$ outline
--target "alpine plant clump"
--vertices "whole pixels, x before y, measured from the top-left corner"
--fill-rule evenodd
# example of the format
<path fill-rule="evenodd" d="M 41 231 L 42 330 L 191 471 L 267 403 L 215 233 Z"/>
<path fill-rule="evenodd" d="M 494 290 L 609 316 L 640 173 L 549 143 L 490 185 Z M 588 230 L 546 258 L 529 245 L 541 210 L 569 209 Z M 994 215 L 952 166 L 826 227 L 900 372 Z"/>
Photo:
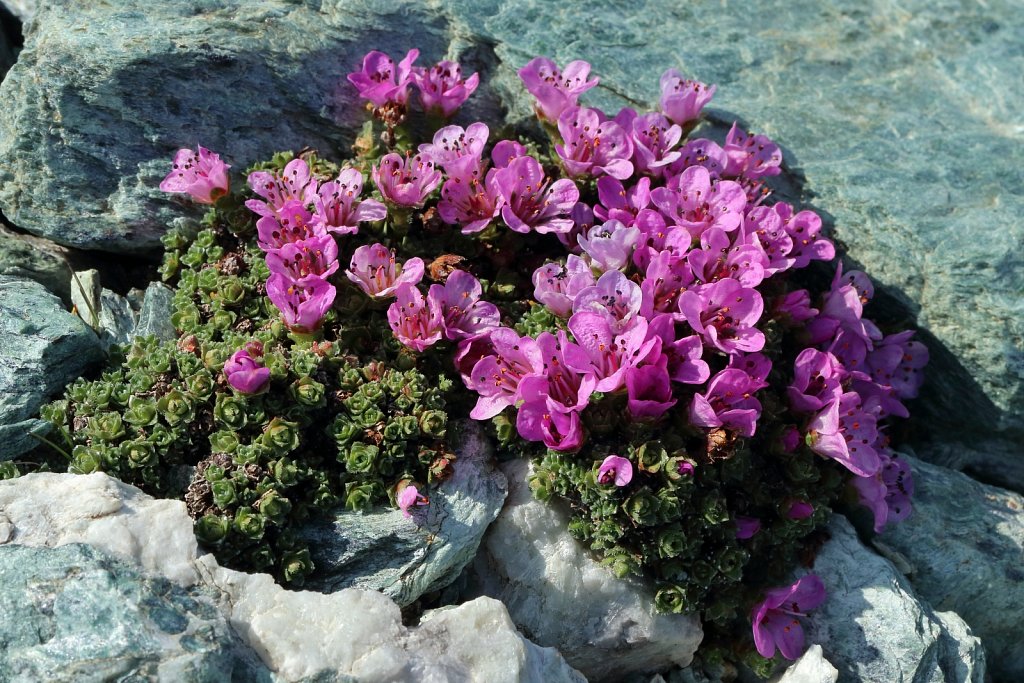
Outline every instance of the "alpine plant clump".
<path fill-rule="evenodd" d="M 157 494 L 184 497 L 201 541 L 227 563 L 299 584 L 314 568 L 295 530 L 307 518 L 341 505 L 356 510 L 390 503 L 414 522 L 457 457 L 445 439 L 450 416 L 486 421 L 506 454 L 533 458 L 530 485 L 538 498 L 566 504 L 570 532 L 618 576 L 638 575 L 654 585 L 658 610 L 701 614 L 710 650 L 768 672 L 775 653 L 792 660 L 804 649 L 800 617 L 827 598 L 820 579 L 810 574 L 786 586 L 793 569 L 813 556 L 833 507 L 858 501 L 872 512 L 876 531 L 911 514 L 910 468 L 890 450 L 886 429 L 920 388 L 928 351 L 908 331 L 883 330 L 863 315 L 874 290 L 864 272 L 843 270 L 815 212 L 772 200 L 770 178 L 782 172 L 782 153 L 771 139 L 733 127 L 718 141 L 694 135 L 716 88 L 666 71 L 658 111 L 606 113 L 579 100 L 598 83 L 586 61 L 560 66 L 540 56 L 518 71 L 541 125 L 495 140 L 486 122 L 448 123 L 480 83 L 451 60 L 420 68 L 413 49 L 397 65 L 386 53 L 370 52 L 348 79 L 372 113 L 347 159 L 335 164 L 313 153 L 283 153 L 249 170 L 243 190 L 230 190 L 227 165 L 208 149 L 180 150 L 162 188 L 214 206 L 197 229 L 168 231 L 162 276 L 176 286 L 173 316 L 178 340 L 136 339 L 98 379 L 77 381 L 43 412 L 76 472 L 106 471 Z M 833 273 L 829 286 L 814 288 L 826 267 Z"/>

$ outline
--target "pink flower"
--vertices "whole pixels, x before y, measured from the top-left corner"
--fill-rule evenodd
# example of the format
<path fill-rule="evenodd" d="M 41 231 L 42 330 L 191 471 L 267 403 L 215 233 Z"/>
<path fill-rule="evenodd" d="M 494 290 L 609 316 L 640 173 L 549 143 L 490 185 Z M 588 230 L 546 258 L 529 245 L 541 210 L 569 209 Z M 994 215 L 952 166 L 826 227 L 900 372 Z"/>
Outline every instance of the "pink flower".
<path fill-rule="evenodd" d="M 612 219 L 602 224 L 593 226 L 586 234 L 578 236 L 578 243 L 591 259 L 594 267 L 601 271 L 622 270 L 629 265 L 633 251 L 640 239 L 641 235 L 639 228 L 625 225 L 619 221 Z"/>
<path fill-rule="evenodd" d="M 757 290 L 743 287 L 737 280 L 727 278 L 701 288 L 701 292 L 685 291 L 680 294 L 678 302 L 679 311 L 695 332 L 701 335 L 706 343 L 728 354 L 760 351 L 765 343 L 764 333 L 755 327 L 763 311 L 763 300 Z"/>
<path fill-rule="evenodd" d="M 665 168 L 681 156 L 681 151 L 672 149 L 680 142 L 682 134 L 681 126 L 673 124 L 661 114 L 653 112 L 636 117 L 632 122 L 630 133 L 634 144 L 634 161 L 638 172 L 660 177 L 664 172 Z"/>
<path fill-rule="evenodd" d="M 743 189 L 737 182 L 713 180 L 708 170 L 702 166 L 692 166 L 684 171 L 667 186 L 651 190 L 652 201 L 669 220 L 687 229 L 692 237 L 699 238 L 706 229 L 714 227 L 726 232 L 734 231 L 741 226 L 747 198 Z"/>
<path fill-rule="evenodd" d="M 699 118 L 704 107 L 713 97 L 716 90 L 716 85 L 708 86 L 701 82 L 684 79 L 676 69 L 670 69 L 662 75 L 660 80 L 661 94 L 661 107 L 666 116 L 675 123 L 683 126 Z"/>
<path fill-rule="evenodd" d="M 264 171 L 255 171 L 249 174 L 247 181 L 251 189 L 266 201 L 254 199 L 247 200 L 245 204 L 252 211 L 262 216 L 274 216 L 292 200 L 304 206 L 313 202 L 317 191 L 317 181 L 312 179 L 308 165 L 303 159 L 294 159 L 288 163 L 280 174 L 274 174 Z"/>
<path fill-rule="evenodd" d="M 500 314 L 496 306 L 489 302 L 480 300 L 482 289 L 480 282 L 471 274 L 461 270 L 454 270 L 448 276 L 444 285 L 436 284 L 430 286 L 428 298 L 433 299 L 441 309 L 444 323 L 445 338 L 452 341 L 481 336 L 500 325 Z"/>
<path fill-rule="evenodd" d="M 688 461 L 684 461 L 680 462 L 678 466 L 677 471 L 680 475 L 687 476 L 693 476 L 695 472 L 695 467 L 693 463 Z"/>
<path fill-rule="evenodd" d="M 639 317 L 634 324 L 621 333 L 614 329 L 607 316 L 597 311 L 579 311 L 570 318 L 568 326 L 579 344 L 566 349 L 566 364 L 578 372 L 592 375 L 598 381 L 594 390 L 605 393 L 618 389 L 624 385 L 626 372 L 645 360 L 658 341 L 647 337 L 647 320 Z"/>
<path fill-rule="evenodd" d="M 507 167 L 499 169 L 495 174 L 495 185 L 503 200 L 501 216 L 511 230 L 522 233 L 533 231 L 540 233 L 565 233 L 573 228 L 574 222 L 569 215 L 579 200 L 579 191 L 573 181 L 564 178 L 552 181 L 545 174 L 539 162 L 531 156 L 519 156 L 510 161 Z"/>
<path fill-rule="evenodd" d="M 319 276 L 311 275 L 298 282 L 294 281 L 283 273 L 273 273 L 269 278 L 266 285 L 266 294 L 282 313 L 285 324 L 294 332 L 307 333 L 318 329 L 324 316 L 333 303 L 336 293 L 335 287 Z"/>
<path fill-rule="evenodd" d="M 396 337 L 403 345 L 420 352 L 441 340 L 443 331 L 443 320 L 441 308 L 435 299 L 426 299 L 414 284 L 403 283 L 396 290 L 396 301 L 392 303 L 387 312 L 387 318 L 390 326 Z"/>
<path fill-rule="evenodd" d="M 627 389 L 627 408 L 631 416 L 636 420 L 656 420 L 676 404 L 677 400 L 672 397 L 672 390 L 667 365 L 668 359 L 661 355 L 660 362 L 632 368 L 625 373 L 625 382 Z"/>
<path fill-rule="evenodd" d="M 442 167 L 450 178 L 468 179 L 472 177 L 480 178 L 484 162 L 482 161 L 483 151 L 489 136 L 489 130 L 485 123 L 477 122 L 464 129 L 460 126 L 445 126 L 436 132 L 431 143 L 426 143 L 419 146 L 420 155 L 430 160 L 436 165 Z"/>
<path fill-rule="evenodd" d="M 319 237 L 328 237 L 323 225 L 312 221 L 312 215 L 298 200 L 288 200 L 275 215 L 267 215 L 260 218 L 257 222 L 257 244 L 265 252 L 270 253 L 278 251 L 285 245 Z"/>
<path fill-rule="evenodd" d="M 729 176 L 738 176 L 751 180 L 755 180 L 767 176 L 778 175 L 781 171 L 782 154 L 778 146 L 767 137 L 743 132 L 735 122 L 726 137 L 724 148 L 728 158 L 728 165 L 724 173 Z"/>
<path fill-rule="evenodd" d="M 437 206 L 438 213 L 446 223 L 461 226 L 460 231 L 466 235 L 476 233 L 485 229 L 499 213 L 504 202 L 494 180 L 495 169 L 491 169 L 483 182 L 473 176 L 448 178 L 441 190 L 441 199 Z"/>
<path fill-rule="evenodd" d="M 556 122 L 563 111 L 576 105 L 579 95 L 597 85 L 598 79 L 587 80 L 591 67 L 589 63 L 580 60 L 571 62 L 561 71 L 552 60 L 539 56 L 517 71 L 526 88 L 535 98 L 534 108 L 539 118 L 552 123 Z"/>
<path fill-rule="evenodd" d="M 573 411 L 567 412 L 550 409 L 544 401 L 537 400 L 524 403 L 518 410 L 516 426 L 520 437 L 530 441 L 539 441 L 552 450 L 569 451 L 578 448 L 583 442 L 583 431 L 578 412 Z"/>
<path fill-rule="evenodd" d="M 337 180 L 328 182 L 320 186 L 313 200 L 316 212 L 314 220 L 320 224 L 329 232 L 339 234 L 349 234 L 358 232 L 358 223 L 382 220 L 386 217 L 386 207 L 381 203 L 372 199 L 359 200 L 363 185 L 363 175 L 355 168 L 346 168 L 341 171 Z"/>
<path fill-rule="evenodd" d="M 585 288 L 596 284 L 592 271 L 583 259 L 570 253 L 564 265 L 558 262 L 548 263 L 535 270 L 532 279 L 534 286 L 534 297 L 560 318 L 568 318 L 572 313 L 573 303 L 577 294 Z"/>
<path fill-rule="evenodd" d="M 798 500 L 793 500 L 788 503 L 785 514 L 788 519 L 796 521 L 806 519 L 812 516 L 814 512 L 814 507 L 806 501 Z"/>
<path fill-rule="evenodd" d="M 422 206 L 426 199 L 441 183 L 442 174 L 435 169 L 433 162 L 420 155 L 402 157 L 396 153 L 390 153 L 382 158 L 377 166 L 372 168 L 372 177 L 378 189 L 386 200 L 398 206 L 418 208 Z"/>
<path fill-rule="evenodd" d="M 397 494 L 396 501 L 405 518 L 411 518 L 412 514 L 411 509 L 415 506 L 425 506 L 429 504 L 429 499 L 425 496 L 420 494 L 418 488 L 412 484 L 408 484 Z"/>
<path fill-rule="evenodd" d="M 762 405 L 753 395 L 756 390 L 756 381 L 740 368 L 726 368 L 715 375 L 710 381 L 704 394 L 695 394 L 690 406 L 689 417 L 692 424 L 710 428 L 724 427 L 734 430 L 742 436 L 751 437 L 755 434 L 757 420 L 760 416 Z"/>
<path fill-rule="evenodd" d="M 777 648 L 785 658 L 792 660 L 800 656 L 804 646 L 804 635 L 801 623 L 795 617 L 806 616 L 806 612 L 817 607 L 823 603 L 826 597 L 826 591 L 820 579 L 812 574 L 808 574 L 790 586 L 772 589 L 767 592 L 764 600 L 755 607 L 752 614 L 753 620 L 753 634 L 756 648 L 759 654 L 767 659 L 773 657 Z"/>
<path fill-rule="evenodd" d="M 467 79 L 462 79 L 461 66 L 455 62 L 444 60 L 427 69 L 412 67 L 412 78 L 420 92 L 420 96 L 425 110 L 437 112 L 446 118 L 450 118 L 459 107 L 476 89 L 479 83 L 479 74 L 475 73 Z"/>
<path fill-rule="evenodd" d="M 189 149 L 181 149 L 176 152 L 171 171 L 158 186 L 164 192 L 189 194 L 195 202 L 206 204 L 212 204 L 229 191 L 229 178 L 227 172 L 230 166 L 221 161 L 218 155 L 199 145 L 197 153 Z"/>
<path fill-rule="evenodd" d="M 521 401 L 520 384 L 525 377 L 542 374 L 543 370 L 542 354 L 535 340 L 527 336 L 521 336 L 511 328 L 500 327 L 490 332 L 489 337 L 492 348 L 475 363 L 470 374 L 467 386 L 479 394 L 478 401 L 470 413 L 470 417 L 477 420 L 490 419 L 507 407 Z"/>
<path fill-rule="evenodd" d="M 340 267 L 337 260 L 338 248 L 333 236 L 324 235 L 282 245 L 280 249 L 267 253 L 266 260 L 269 270 L 273 273 L 281 273 L 296 281 L 311 275 L 327 278 Z"/>
<path fill-rule="evenodd" d="M 270 381 L 270 369 L 266 368 L 257 358 L 262 359 L 263 349 L 261 342 L 251 342 L 243 348 L 237 351 L 226 362 L 223 369 L 225 376 L 230 386 L 242 394 L 257 394 L 266 390 Z"/>
<path fill-rule="evenodd" d="M 380 243 L 358 247 L 354 252 L 350 264 L 350 269 L 345 271 L 346 276 L 367 294 L 378 299 L 393 296 L 398 287 L 404 284 L 418 284 L 424 275 L 424 262 L 418 257 L 411 258 L 403 264 L 396 261 L 395 253 Z"/>
<path fill-rule="evenodd" d="M 358 90 L 359 96 L 370 101 L 377 107 L 381 107 L 388 103 L 405 104 L 408 98 L 408 86 L 412 77 L 412 65 L 420 53 L 415 49 L 409 51 L 396 68 L 394 61 L 385 52 L 373 51 L 366 54 L 363 60 L 361 70 L 348 74 L 347 78 Z"/>
<path fill-rule="evenodd" d="M 599 468 L 597 480 L 601 484 L 607 485 L 613 483 L 618 487 L 626 486 L 632 480 L 633 474 L 633 467 L 631 463 L 628 459 L 615 455 L 609 455 L 603 461 Z"/>
<path fill-rule="evenodd" d="M 603 120 L 596 109 L 573 107 L 563 111 L 558 120 L 558 129 L 563 141 L 562 145 L 555 145 L 555 149 L 569 175 L 575 177 L 587 175 L 598 176 L 606 174 L 620 180 L 628 178 L 633 174 L 633 165 L 630 160 L 633 153 L 633 142 L 629 135 L 613 120 Z"/>

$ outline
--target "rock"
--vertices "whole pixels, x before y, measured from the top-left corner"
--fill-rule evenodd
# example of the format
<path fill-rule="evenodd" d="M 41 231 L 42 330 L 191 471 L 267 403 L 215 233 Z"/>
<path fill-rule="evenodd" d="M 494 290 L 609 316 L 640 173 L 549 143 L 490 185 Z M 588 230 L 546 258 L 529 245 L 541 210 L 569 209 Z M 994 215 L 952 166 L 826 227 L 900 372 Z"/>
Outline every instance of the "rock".
<path fill-rule="evenodd" d="M 31 19 L 35 11 L 36 0 L 3 0 L 0 4 L 12 13 L 13 16 L 17 17 L 20 21 L 25 22 Z"/>
<path fill-rule="evenodd" d="M 96 268 L 82 271 L 75 271 L 71 280 L 71 300 L 77 313 L 98 335 L 105 352 L 114 344 L 125 344 L 131 340 L 136 323 L 137 314 L 127 299 L 103 287 L 100 274 Z"/>
<path fill-rule="evenodd" d="M 30 279 L 38 282 L 65 301 L 70 301 L 70 284 L 71 278 L 69 268 L 64 258 L 64 249 L 46 240 L 29 235 L 18 234 L 0 225 L 0 274 Z"/>
<path fill-rule="evenodd" d="M 256 680 L 246 662 L 235 654 L 241 643 L 206 591 L 200 588 L 185 589 L 164 578 L 145 577 L 136 568 L 85 545 L 74 544 L 51 548 L 33 548 L 17 545 L 0 546 L 0 600 L 4 613 L 0 670 L 5 680 L 48 681 L 157 680 L 212 683 L 231 680 Z"/>
<path fill-rule="evenodd" d="M 619 680 L 632 674 L 652 672 L 689 664 L 704 634 L 696 617 L 656 614 L 652 591 L 634 581 L 617 579 L 589 555 L 566 531 L 566 517 L 553 506 L 535 500 L 526 483 L 527 463 L 517 459 L 501 466 L 509 482 L 509 495 L 503 510 L 489 530 L 472 568 L 470 595 L 481 593 L 504 601 L 515 624 L 536 643 L 557 648 L 568 661 L 593 681 Z"/>
<path fill-rule="evenodd" d="M 94 330 L 100 330 L 100 301 L 102 290 L 102 285 L 99 271 L 95 269 L 74 271 L 71 281 L 71 300 L 74 310 L 82 320 Z"/>
<path fill-rule="evenodd" d="M 331 518 L 311 524 L 298 533 L 309 542 L 316 571 L 307 581 L 307 587 L 325 592 L 355 587 L 380 591 L 403 607 L 412 603 L 425 593 L 441 589 L 453 582 L 475 555 L 485 531 L 501 510 L 507 491 L 506 477 L 494 466 L 490 443 L 476 422 L 465 420 L 452 425 L 451 429 L 459 430 L 453 474 L 432 493 L 424 515 L 408 519 L 397 509 L 380 509 L 364 514 L 340 510 Z"/>
<path fill-rule="evenodd" d="M 785 670 L 775 683 L 837 683 L 839 672 L 824 656 L 821 646 L 816 644 L 809 646 L 803 655 Z"/>
<path fill-rule="evenodd" d="M 137 323 L 132 336 L 140 336 L 153 335 L 162 340 L 166 341 L 177 339 L 178 334 L 170 320 L 173 309 L 172 305 L 174 293 L 170 287 L 158 282 L 152 282 L 145 290 Z"/>
<path fill-rule="evenodd" d="M 917 597 L 906 579 L 886 560 L 876 555 L 862 545 L 850 523 L 836 515 L 829 528 L 832 537 L 820 550 L 812 570 L 823 582 L 828 592 L 828 599 L 805 620 L 807 643 L 820 644 L 829 662 L 839 671 L 839 679 L 845 681 L 914 681 L 918 683 L 983 683 L 985 679 L 985 655 L 981 642 L 959 616 L 952 612 L 938 612 Z"/>
<path fill-rule="evenodd" d="M 94 332 L 80 319 L 65 310 L 60 300 L 37 282 L 23 278 L 0 275 L 0 460 L 10 460 L 34 448 L 39 443 L 28 433 L 45 425 L 37 418 L 39 407 L 67 384 L 104 359 L 100 343 Z"/>
<path fill-rule="evenodd" d="M 47 549 L 78 544 L 91 546 L 90 553 L 109 557 L 132 567 L 145 577 L 164 577 L 199 602 L 214 604 L 241 640 L 232 654 L 241 680 L 269 683 L 273 681 L 380 681 L 413 680 L 437 683 L 454 680 L 583 682 L 583 678 L 569 667 L 556 651 L 531 644 L 516 631 L 502 604 L 484 598 L 439 612 L 426 612 L 419 627 L 402 626 L 400 607 L 381 593 L 349 588 L 329 595 L 285 590 L 264 574 L 246 574 L 220 567 L 211 554 L 201 555 L 183 502 L 155 499 L 102 473 L 87 475 L 40 473 L 0 482 L 0 542 L 40 557 L 53 552 Z M 133 623 L 114 618 L 68 645 L 68 661 L 85 660 L 90 654 L 90 642 L 108 637 L 113 629 L 128 628 L 144 616 L 132 614 Z M 131 612 L 132 602 L 110 593 L 108 614 Z M 7 642 L 4 629 L 11 628 L 6 619 L 0 626 L 0 641 Z M 173 648 L 165 642 L 162 656 L 170 660 Z M 210 642 L 211 661 L 220 651 Z M 14 601 L 29 601 L 31 591 Z M 189 680 L 170 675 L 164 680 Z"/>
<path fill-rule="evenodd" d="M 124 344 L 130 342 L 134 336 L 133 332 L 136 327 L 137 315 L 127 299 L 107 289 L 102 289 L 100 298 L 99 323 L 106 344 Z"/>
<path fill-rule="evenodd" d="M 912 468 L 915 482 L 914 513 L 905 521 L 887 529 L 878 539 L 906 557 L 913 569 L 911 581 L 917 593 L 937 609 L 955 611 L 969 624 L 974 634 L 981 638 L 989 658 L 989 669 L 997 680 L 1024 680 L 1024 610 L 1024 496 L 979 483 L 962 474 L 906 456 Z"/>

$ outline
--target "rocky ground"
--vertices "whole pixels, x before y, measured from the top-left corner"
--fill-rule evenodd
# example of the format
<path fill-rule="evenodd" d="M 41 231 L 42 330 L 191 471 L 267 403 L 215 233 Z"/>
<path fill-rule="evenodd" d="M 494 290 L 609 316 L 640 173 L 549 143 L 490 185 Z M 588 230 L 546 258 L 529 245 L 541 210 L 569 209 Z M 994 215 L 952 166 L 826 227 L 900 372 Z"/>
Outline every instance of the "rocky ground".
<path fill-rule="evenodd" d="M 1024 679 L 1024 452 L 1024 169 L 1023 15 L 1014 0 L 876 2 L 799 0 L 760 10 L 744 4 L 652 2 L 627 13 L 614 1 L 579 4 L 510 0 L 414 2 L 227 0 L 60 2 L 3 0 L 0 12 L 0 460 L 16 459 L 35 444 L 30 432 L 40 403 L 101 361 L 105 345 L 142 331 L 167 335 L 167 290 L 148 281 L 161 233 L 187 209 L 156 189 L 173 149 L 200 142 L 243 164 L 282 148 L 314 146 L 329 156 L 341 156 L 360 117 L 339 82 L 369 48 L 401 53 L 415 45 L 429 58 L 454 57 L 484 78 L 463 119 L 522 119 L 531 111 L 514 71 L 534 55 L 589 60 L 603 80 L 591 101 L 608 109 L 654 102 L 659 74 L 668 66 L 718 86 L 708 136 L 720 135 L 734 118 L 783 145 L 786 170 L 778 193 L 821 212 L 848 261 L 864 268 L 879 285 L 873 316 L 917 324 L 933 358 L 905 443 L 918 481 L 915 516 L 877 537 L 863 536 L 838 517 L 813 569 L 825 582 L 831 598 L 810 620 L 809 641 L 817 644 L 783 676 L 785 681 L 1016 681 Z M 343 528 L 349 544 L 321 544 L 319 592 L 285 592 L 264 576 L 239 575 L 199 553 L 183 503 L 150 498 L 105 476 L 37 475 L 0 483 L 1 676 L 14 680 L 128 680 L 132 676 L 191 681 L 504 680 L 714 681 L 718 672 L 688 668 L 702 634 L 695 619 L 654 615 L 643 587 L 618 581 L 575 550 L 555 510 L 530 499 L 519 463 L 496 469 L 480 440 L 467 433 L 466 453 L 431 523 L 415 534 L 397 512 L 336 520 L 309 533 L 332 539 Z M 417 626 L 402 625 L 401 608 L 444 589 L 461 593 L 462 605 L 427 611 Z M 100 335 L 69 311 L 93 301 Z"/>

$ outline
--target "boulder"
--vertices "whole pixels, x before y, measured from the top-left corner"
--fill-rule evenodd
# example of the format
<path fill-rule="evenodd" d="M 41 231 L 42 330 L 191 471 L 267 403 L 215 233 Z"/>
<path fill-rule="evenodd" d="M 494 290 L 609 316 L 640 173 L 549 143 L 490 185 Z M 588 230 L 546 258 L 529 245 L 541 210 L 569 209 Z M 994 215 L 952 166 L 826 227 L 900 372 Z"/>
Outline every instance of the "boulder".
<path fill-rule="evenodd" d="M 11 460 L 35 447 L 39 442 L 29 434 L 46 427 L 38 418 L 38 410 L 43 403 L 64 388 L 67 384 L 95 366 L 103 359 L 102 347 L 98 337 L 82 320 L 65 309 L 61 301 L 37 282 L 25 278 L 0 275 L 0 460 Z"/>
<path fill-rule="evenodd" d="M 617 579 L 567 533 L 567 516 L 552 505 L 535 500 L 526 482 L 528 466 L 522 459 L 506 463 L 501 467 L 509 481 L 509 493 L 504 509 L 488 531 L 472 569 L 467 593 L 487 595 L 504 601 L 515 624 L 536 643 L 557 648 L 568 661 L 593 681 L 617 681 L 634 674 L 652 672 L 689 664 L 703 636 L 699 620 L 689 615 L 659 614 L 655 611 L 652 590 L 636 581 Z"/>
<path fill-rule="evenodd" d="M 907 559 L 911 572 L 910 579 L 917 593 L 937 609 L 955 611 L 969 624 L 974 634 L 980 637 L 988 655 L 989 669 L 997 680 L 1024 680 L 1024 542 L 1024 496 L 979 483 L 960 473 L 904 455 L 912 467 L 915 484 L 914 512 L 906 521 L 887 528 L 878 540 Z"/>
<path fill-rule="evenodd" d="M 820 645 L 829 662 L 839 671 L 839 679 L 845 681 L 914 681 L 918 683 L 984 683 L 986 658 L 981 642 L 956 613 L 935 610 L 917 596 L 907 580 L 889 561 L 875 554 L 861 543 L 849 521 L 837 515 L 830 524 L 831 539 L 820 550 L 812 570 L 823 582 L 828 593 L 826 601 L 805 619 L 807 643 Z"/>
<path fill-rule="evenodd" d="M 340 509 L 332 516 L 307 525 L 299 533 L 309 544 L 316 569 L 305 585 L 327 593 L 354 586 L 380 591 L 405 607 L 426 593 L 444 588 L 453 582 L 475 555 L 485 531 L 501 510 L 507 491 L 505 476 L 494 465 L 491 445 L 477 422 L 462 420 L 449 427 L 458 431 L 455 450 L 457 454 L 452 475 L 430 494 L 430 503 L 422 514 L 407 519 L 398 509 L 378 509 L 364 514 Z"/>
<path fill-rule="evenodd" d="M 839 672 L 824 656 L 821 646 L 814 644 L 809 647 L 804 654 L 791 665 L 773 683 L 837 683 Z"/>
<path fill-rule="evenodd" d="M 156 644 L 144 643 L 145 666 L 160 666 L 159 662 L 209 661 L 208 670 L 238 674 L 238 681 L 380 681 L 413 680 L 437 683 L 453 680 L 521 681 L 581 683 L 585 680 L 552 649 L 535 646 L 518 633 L 501 603 L 483 598 L 446 610 L 424 613 L 420 627 L 404 627 L 399 606 L 378 592 L 347 588 L 331 594 L 285 590 L 265 574 L 247 574 L 220 567 L 211 554 L 200 554 L 184 502 L 157 500 L 102 473 L 86 475 L 39 473 L 0 482 L 0 550 L 23 553 L 17 558 L 27 566 L 41 565 L 50 557 L 54 576 L 66 577 L 85 567 L 84 586 L 111 586 L 96 602 L 107 607 L 102 619 L 74 622 L 79 637 L 64 641 L 63 662 L 87 662 L 101 650 L 96 642 L 136 627 L 154 632 L 168 625 L 201 631 L 203 618 L 209 623 L 200 642 L 166 637 Z M 32 582 L 23 592 L 13 588 L 4 597 L 15 603 L 28 603 L 46 593 Z M 16 633 L 23 626 L 4 619 L 0 627 L 0 642 L 10 642 L 6 629 Z M 145 631 L 112 644 L 111 651 L 128 652 L 118 642 L 145 641 Z M 239 638 L 234 644 L 222 637 L 222 619 Z M 230 676 L 210 679 L 179 677 L 175 668 L 165 680 L 230 680 Z M 84 680 L 56 669 L 53 681 Z M 132 585 L 124 588 L 112 575 L 132 575 Z M 29 614 L 40 624 L 47 615 Z M 197 646 L 191 661 L 186 653 Z M 146 597 L 156 591 L 160 599 Z"/>
<path fill-rule="evenodd" d="M 18 234 L 0 224 L 0 274 L 30 279 L 38 282 L 65 301 L 70 301 L 70 288 L 71 274 L 65 258 L 65 250 L 49 241 L 29 235 Z"/>

